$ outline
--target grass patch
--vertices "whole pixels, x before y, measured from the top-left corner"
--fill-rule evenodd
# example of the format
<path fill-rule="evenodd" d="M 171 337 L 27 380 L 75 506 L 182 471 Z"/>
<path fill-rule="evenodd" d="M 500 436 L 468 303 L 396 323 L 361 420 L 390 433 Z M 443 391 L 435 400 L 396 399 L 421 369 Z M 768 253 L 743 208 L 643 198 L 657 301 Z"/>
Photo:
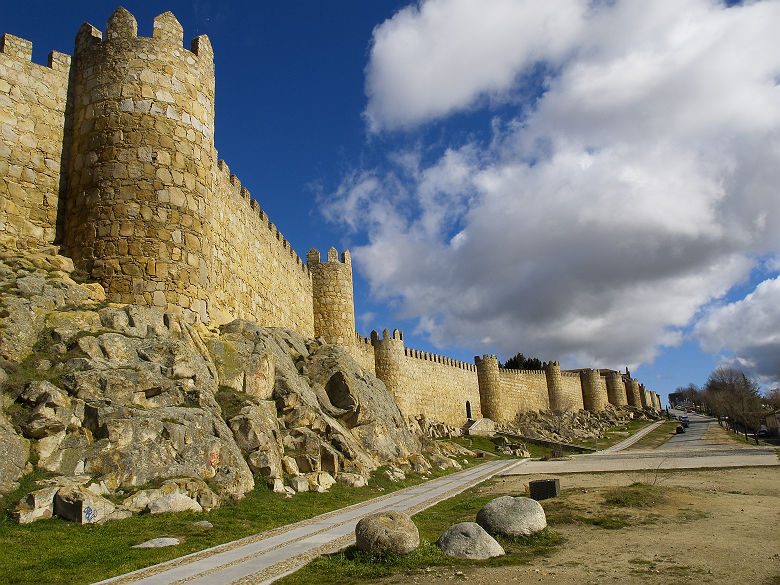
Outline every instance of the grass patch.
<path fill-rule="evenodd" d="M 572 524 L 596 526 L 605 529 L 614 530 L 623 528 L 633 524 L 629 515 L 612 512 L 603 512 L 593 513 L 571 504 L 565 499 L 559 499 L 542 501 L 549 526 Z"/>
<path fill-rule="evenodd" d="M 680 423 L 677 421 L 665 421 L 655 429 L 640 439 L 635 443 L 627 448 L 628 450 L 647 449 L 655 449 L 663 444 L 675 435 L 675 429 Z"/>
<path fill-rule="evenodd" d="M 650 508 L 665 502 L 666 498 L 663 494 L 663 489 L 659 487 L 637 482 L 630 485 L 630 486 L 613 489 L 605 493 L 604 498 L 604 503 L 609 506 L 617 507 L 640 508 Z"/>
<path fill-rule="evenodd" d="M 497 451 L 496 445 L 488 437 L 473 435 L 475 436 L 470 436 L 447 438 L 437 438 L 436 441 L 449 441 L 457 444 L 469 449 L 477 451 L 483 451 L 501 457 L 509 457 Z"/>
<path fill-rule="evenodd" d="M 219 386 L 217 393 L 215 394 L 215 398 L 222 410 L 223 419 L 227 421 L 239 414 L 243 404 L 249 397 L 246 393 L 238 391 L 228 386 Z"/>
<path fill-rule="evenodd" d="M 558 498 L 541 501 L 548 521 L 551 526 L 569 524 L 588 525 L 610 530 L 616 530 L 630 526 L 648 524 L 657 521 L 660 516 L 649 512 L 650 509 L 665 502 L 662 488 L 641 483 L 635 483 L 631 486 L 593 491 L 586 498 L 587 490 L 564 491 Z M 619 511 L 614 508 L 622 508 L 626 511 Z"/>
<path fill-rule="evenodd" d="M 510 539 L 497 537 L 507 554 L 501 557 L 480 561 L 454 559 L 445 555 L 435 544 L 441 534 L 451 525 L 463 521 L 473 521 L 480 508 L 496 495 L 479 495 L 480 485 L 438 504 L 414 516 L 414 521 L 419 530 L 421 544 L 413 553 L 406 555 L 368 553 L 352 546 L 331 555 L 320 557 L 298 571 L 278 581 L 279 585 L 295 585 L 313 583 L 321 585 L 355 584 L 400 573 L 413 574 L 431 567 L 512 566 L 530 562 L 535 557 L 548 555 L 564 541 L 560 535 L 548 528 L 536 535 L 529 537 Z"/>
<path fill-rule="evenodd" d="M 144 514 L 98 526 L 73 524 L 60 519 L 41 520 L 27 525 L 18 525 L 5 513 L 0 518 L 0 583 L 18 585 L 49 583 L 68 583 L 74 585 L 94 582 L 247 536 L 299 521 L 423 482 L 420 474 L 409 473 L 406 480 L 394 483 L 388 479 L 381 468 L 374 473 L 368 486 L 355 489 L 337 483 L 326 493 L 305 492 L 288 499 L 270 491 L 262 478 L 257 478 L 255 489 L 239 501 L 230 503 L 209 512 L 189 512 L 156 515 Z M 4 509 L 10 508 L 27 493 L 40 488 L 35 481 L 51 474 L 36 472 L 21 479 L 19 488 L 1 500 Z M 132 545 L 161 536 L 179 537 L 180 545 L 163 549 L 131 549 Z M 215 526 L 208 531 L 193 525 L 197 520 L 208 520 Z M 427 477 L 437 477 L 451 473 L 436 470 Z"/>
<path fill-rule="evenodd" d="M 604 432 L 604 436 L 598 439 L 598 449 L 605 449 L 625 440 L 651 424 L 646 420 L 633 420 L 625 424 L 622 424 L 611 427 Z M 584 446 L 592 446 L 587 443 L 583 443 Z"/>

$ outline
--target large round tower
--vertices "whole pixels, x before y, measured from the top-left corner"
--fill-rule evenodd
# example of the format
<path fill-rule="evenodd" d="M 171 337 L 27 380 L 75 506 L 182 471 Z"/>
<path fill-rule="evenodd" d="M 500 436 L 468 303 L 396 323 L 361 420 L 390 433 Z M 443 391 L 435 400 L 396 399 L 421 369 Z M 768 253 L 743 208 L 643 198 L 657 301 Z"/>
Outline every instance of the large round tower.
<path fill-rule="evenodd" d="M 548 390 L 548 394 L 551 411 L 563 411 L 572 410 L 565 397 L 563 386 L 562 376 L 559 362 L 554 361 L 544 364 L 544 368 Z"/>
<path fill-rule="evenodd" d="M 627 399 L 628 405 L 637 408 L 642 409 L 642 404 L 639 384 L 637 380 L 629 377 L 625 382 L 627 395 Z"/>
<path fill-rule="evenodd" d="M 352 270 L 350 253 L 346 249 L 341 255 L 340 262 L 337 250 L 332 247 L 328 252 L 327 262 L 320 262 L 320 252 L 312 248 L 307 255 L 307 262 L 312 278 L 312 287 L 314 326 L 315 336 L 322 336 L 328 343 L 348 347 L 354 345 L 356 337 L 354 309 Z"/>
<path fill-rule="evenodd" d="M 607 403 L 607 393 L 598 369 L 586 369 L 580 373 L 581 378 L 583 401 L 584 409 L 594 412 L 604 409 Z"/>
<path fill-rule="evenodd" d="M 404 371 L 403 367 L 404 353 L 403 333 L 396 329 L 391 335 L 388 330 L 384 329 L 381 340 L 375 330 L 371 332 L 371 342 L 374 348 L 376 377 L 382 381 L 395 398 L 402 412 L 407 413 L 411 412 L 408 408 L 408 395 L 404 393 L 405 388 Z"/>
<path fill-rule="evenodd" d="M 190 51 L 183 48 L 183 29 L 170 11 L 155 18 L 153 38 L 138 38 L 135 18 L 123 8 L 118 8 L 107 21 L 105 39 L 95 27 L 85 23 L 77 34 L 72 68 L 73 100 L 73 125 L 64 231 L 65 243 L 77 266 L 105 285 L 109 301 L 152 305 L 206 320 L 208 291 L 207 198 L 212 190 L 214 161 L 214 78 L 213 51 L 206 35 L 193 39 Z"/>
<path fill-rule="evenodd" d="M 483 416 L 497 422 L 505 422 L 504 420 L 501 397 L 501 383 L 499 365 L 496 355 L 488 355 L 486 354 L 481 357 L 475 355 L 475 361 L 477 372 L 481 411 Z"/>
<path fill-rule="evenodd" d="M 626 389 L 620 372 L 614 371 L 609 371 L 606 376 L 606 385 L 609 403 L 615 406 L 625 406 L 627 403 Z"/>

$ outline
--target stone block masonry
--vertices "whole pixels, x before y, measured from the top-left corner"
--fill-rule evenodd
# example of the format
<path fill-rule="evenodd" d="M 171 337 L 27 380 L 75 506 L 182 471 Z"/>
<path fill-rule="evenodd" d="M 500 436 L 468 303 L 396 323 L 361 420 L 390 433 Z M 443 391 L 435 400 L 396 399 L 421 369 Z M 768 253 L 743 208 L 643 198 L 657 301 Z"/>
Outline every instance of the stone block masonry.
<path fill-rule="evenodd" d="M 218 154 L 214 144 L 215 57 L 207 35 L 197 36 L 185 49 L 183 28 L 170 11 L 155 17 L 152 38 L 138 37 L 135 17 L 120 7 L 107 20 L 105 34 L 86 22 L 77 32 L 73 57 L 52 51 L 45 66 L 31 63 L 32 43 L 7 33 L 0 39 L 0 234 L 22 246 L 59 244 L 81 272 L 103 284 L 110 302 L 154 306 L 189 320 L 218 325 L 240 317 L 271 327 L 282 327 L 344 347 L 364 369 L 376 375 L 393 393 L 403 413 L 457 426 L 483 416 L 502 422 L 511 421 L 518 412 L 542 409 L 602 409 L 607 403 L 660 408 L 660 398 L 627 375 L 596 370 L 562 372 L 556 361 L 545 365 L 544 371 L 501 370 L 495 356 L 483 356 L 471 364 L 404 347 L 403 333 L 397 330 L 366 338 L 356 333 L 350 252 L 330 249 L 324 262 L 316 249 L 308 251 L 305 264 Z"/>
<path fill-rule="evenodd" d="M 13 235 L 23 240 L 29 239 L 49 243 L 55 240 L 60 187 L 63 180 L 62 170 L 69 76 L 71 63 L 70 56 L 55 52 L 50 52 L 47 67 L 31 63 L 32 42 L 5 33 L 0 39 L 0 204 L 0 232 Z"/>

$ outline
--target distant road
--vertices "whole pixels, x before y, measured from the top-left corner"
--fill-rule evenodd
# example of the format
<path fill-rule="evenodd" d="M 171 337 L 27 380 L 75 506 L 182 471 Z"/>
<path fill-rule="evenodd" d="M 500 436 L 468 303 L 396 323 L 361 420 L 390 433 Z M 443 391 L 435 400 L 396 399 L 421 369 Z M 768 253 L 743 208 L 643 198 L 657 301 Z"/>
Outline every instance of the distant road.
<path fill-rule="evenodd" d="M 780 464 L 774 448 L 744 445 L 736 443 L 728 444 L 717 444 L 706 442 L 704 437 L 710 425 L 717 424 L 716 419 L 689 412 L 689 426 L 684 434 L 670 436 L 670 439 L 656 449 L 622 452 L 614 448 L 627 446 L 625 441 L 609 449 L 592 454 L 576 455 L 565 460 L 547 461 L 527 461 L 501 474 L 510 475 L 568 473 L 668 469 L 689 469 L 707 467 L 774 466 Z M 629 438 L 636 440 L 639 433 Z M 642 429 L 647 432 L 653 429 Z"/>

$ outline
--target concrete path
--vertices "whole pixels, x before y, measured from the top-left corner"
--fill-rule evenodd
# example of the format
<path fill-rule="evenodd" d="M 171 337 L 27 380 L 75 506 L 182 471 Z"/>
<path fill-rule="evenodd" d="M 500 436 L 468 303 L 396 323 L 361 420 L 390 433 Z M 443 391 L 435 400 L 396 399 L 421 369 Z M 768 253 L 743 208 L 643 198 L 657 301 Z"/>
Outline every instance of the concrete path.
<path fill-rule="evenodd" d="M 662 424 L 665 421 L 661 420 L 653 423 L 624 440 L 612 446 L 601 451 L 603 453 L 611 453 L 620 451 L 630 446 Z"/>
<path fill-rule="evenodd" d="M 684 434 L 671 436 L 669 440 L 655 449 L 619 452 L 661 423 L 654 424 L 619 444 L 594 454 L 576 455 L 563 460 L 543 461 L 538 460 L 526 461 L 501 475 L 511 475 L 651 470 L 666 469 L 688 469 L 708 467 L 776 466 L 780 463 L 773 447 L 754 447 L 737 443 L 729 444 L 716 444 L 705 441 L 704 437 L 709 426 L 718 422 L 713 418 L 689 413 L 689 426 Z"/>
<path fill-rule="evenodd" d="M 773 448 L 747 448 L 741 449 L 724 448 L 719 450 L 635 451 L 625 453 L 575 455 L 566 460 L 544 461 L 527 461 L 501 475 L 513 475 L 594 472 L 670 469 L 682 469 L 706 467 L 775 466 L 780 464 Z"/>
<path fill-rule="evenodd" d="M 489 462 L 443 477 L 298 523 L 215 547 L 128 574 L 101 581 L 99 585 L 171 585 L 175 584 L 200 585 L 226 584 L 243 585 L 268 583 L 299 568 L 320 554 L 337 550 L 354 543 L 354 528 L 358 520 L 367 515 L 386 510 L 400 510 L 412 514 L 431 506 L 495 475 L 509 471 L 523 460 L 498 460 Z"/>

